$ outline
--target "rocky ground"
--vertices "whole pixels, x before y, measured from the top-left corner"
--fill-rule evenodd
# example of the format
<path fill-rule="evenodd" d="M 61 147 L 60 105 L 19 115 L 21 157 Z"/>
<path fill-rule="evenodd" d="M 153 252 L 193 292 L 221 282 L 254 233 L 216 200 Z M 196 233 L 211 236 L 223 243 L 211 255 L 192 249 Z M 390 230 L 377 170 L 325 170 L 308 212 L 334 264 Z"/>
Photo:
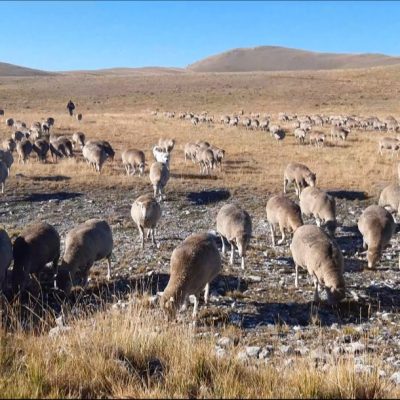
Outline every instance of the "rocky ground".
<path fill-rule="evenodd" d="M 15 236 L 27 224 L 35 219 L 44 219 L 55 226 L 63 239 L 67 231 L 79 222 L 95 217 L 106 218 L 111 224 L 114 237 L 113 274 L 111 283 L 106 281 L 106 262 L 99 262 L 93 267 L 90 286 L 84 291 L 76 289 L 70 304 L 84 303 L 91 309 L 101 306 L 121 308 L 137 296 L 147 292 L 151 296 L 165 287 L 168 281 L 169 259 L 172 251 L 177 244 L 193 232 L 215 230 L 215 218 L 220 207 L 230 201 L 238 201 L 250 212 L 253 222 L 253 237 L 244 274 L 240 269 L 239 259 L 232 269 L 228 263 L 228 257 L 224 258 L 224 272 L 212 283 L 210 304 L 207 308 L 200 304 L 200 316 L 196 327 L 199 335 L 214 335 L 217 354 L 222 357 L 231 356 L 262 362 L 282 359 L 286 363 L 298 356 L 310 357 L 323 364 L 330 358 L 340 356 L 355 356 L 357 370 L 361 372 L 371 369 L 374 356 L 384 361 L 378 373 L 391 376 L 400 385 L 400 337 L 398 309 L 400 305 L 400 282 L 398 257 L 399 239 L 397 233 L 392 240 L 390 248 L 386 249 L 379 267 L 374 272 L 366 269 L 365 255 L 361 254 L 362 240 L 355 224 L 363 209 L 375 201 L 358 192 L 333 191 L 337 201 L 338 217 L 337 241 L 345 257 L 345 278 L 348 290 L 347 298 L 340 306 L 332 308 L 323 303 L 313 304 L 313 287 L 304 270 L 301 275 L 298 290 L 294 286 L 294 269 L 288 244 L 272 248 L 265 213 L 266 200 L 255 197 L 250 193 L 231 193 L 224 188 L 194 192 L 181 191 L 167 192 L 167 200 L 162 203 L 163 214 L 156 238 L 157 246 L 147 242 L 141 251 L 138 232 L 130 217 L 130 205 L 141 192 L 138 187 L 131 190 L 90 190 L 86 192 L 46 192 L 44 184 L 41 190 L 17 195 L 10 192 L 1 201 L 0 220 L 9 234 Z M 52 293 L 51 282 L 44 277 L 42 299 L 58 315 L 60 308 Z"/>

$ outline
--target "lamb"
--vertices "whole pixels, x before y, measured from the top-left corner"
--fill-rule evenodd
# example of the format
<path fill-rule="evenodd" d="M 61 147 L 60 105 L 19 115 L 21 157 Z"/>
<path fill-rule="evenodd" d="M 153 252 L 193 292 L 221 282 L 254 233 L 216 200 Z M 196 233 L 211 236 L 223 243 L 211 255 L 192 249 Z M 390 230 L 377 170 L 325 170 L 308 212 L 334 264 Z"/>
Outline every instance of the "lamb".
<path fill-rule="evenodd" d="M 306 131 L 302 129 L 298 128 L 296 128 L 294 132 L 294 133 L 295 138 L 300 142 L 298 143 L 304 144 L 306 135 Z"/>
<path fill-rule="evenodd" d="M 107 279 L 110 280 L 111 276 L 111 259 L 113 247 L 113 238 L 111 229 L 109 225 L 105 220 L 97 219 L 90 219 L 69 231 L 65 240 L 65 249 L 59 272 L 56 279 L 57 287 L 68 295 L 70 293 L 72 286 L 77 284 L 82 279 L 85 286 L 88 282 L 89 271 L 95 261 L 101 260 L 107 258 L 108 268 Z"/>
<path fill-rule="evenodd" d="M 4 194 L 5 185 L 6 179 L 7 179 L 9 175 L 7 166 L 4 161 L 0 160 L 0 181 L 2 190 L 2 194 Z"/>
<path fill-rule="evenodd" d="M 102 166 L 107 159 L 108 155 L 103 147 L 96 144 L 90 143 L 88 141 L 82 149 L 82 154 L 84 158 L 89 164 L 92 167 L 98 172 L 101 173 Z"/>
<path fill-rule="evenodd" d="M 395 230 L 395 223 L 391 214 L 384 208 L 378 205 L 371 205 L 365 209 L 358 221 L 358 228 L 363 237 L 363 246 L 365 250 L 367 247 L 367 254 L 368 268 L 375 268 L 376 263 L 379 261 L 383 250 L 389 243 L 392 236 Z"/>
<path fill-rule="evenodd" d="M 294 232 L 299 226 L 303 225 L 300 208 L 297 204 L 285 196 L 283 195 L 273 195 L 268 201 L 266 206 L 267 220 L 269 224 L 271 233 L 272 244 L 275 248 L 275 230 L 276 226 L 279 226 L 282 238 L 278 242 L 279 245 L 285 242 L 285 229 L 290 232 Z"/>
<path fill-rule="evenodd" d="M 334 197 L 330 195 L 325 191 L 315 187 L 305 187 L 300 195 L 300 207 L 302 214 L 309 216 L 312 214 L 316 220 L 317 226 L 320 227 L 323 222 L 332 238 L 335 234 L 335 231 L 337 226 L 336 217 L 336 205 Z"/>
<path fill-rule="evenodd" d="M 319 131 L 314 131 L 309 134 L 309 143 L 310 145 L 314 144 L 317 147 L 323 147 L 325 139 L 325 136 L 323 132 Z"/>
<path fill-rule="evenodd" d="M 15 240 L 13 246 L 13 251 L 14 265 L 12 273 L 12 285 L 14 293 L 18 291 L 23 292 L 26 288 L 29 282 L 29 275 L 34 273 L 37 277 L 44 268 L 47 263 L 52 262 L 54 274 L 56 277 L 58 261 L 60 256 L 60 236 L 53 226 L 44 222 L 39 222 L 25 228 L 21 234 Z"/>
<path fill-rule="evenodd" d="M 0 150 L 0 160 L 4 162 L 6 166 L 8 171 L 8 175 L 10 174 L 10 170 L 12 165 L 14 161 L 14 159 L 11 151 L 7 150 L 9 151 Z"/>
<path fill-rule="evenodd" d="M 397 152 L 397 156 L 400 149 L 400 141 L 395 138 L 385 137 L 378 141 L 378 150 L 381 155 L 383 155 L 382 149 L 389 150 L 391 150 L 391 156 L 393 157 L 395 151 Z"/>
<path fill-rule="evenodd" d="M 10 138 L 9 139 L 5 139 L 2 143 L 3 150 L 13 152 L 16 148 L 16 144 L 14 140 L 15 139 Z"/>
<path fill-rule="evenodd" d="M 299 266 L 308 270 L 309 275 L 313 278 L 315 288 L 314 297 L 314 301 L 319 301 L 319 285 L 326 289 L 328 304 L 333 305 L 342 300 L 345 296 L 345 283 L 343 275 L 344 266 L 344 262 L 342 254 L 336 243 L 320 228 L 314 225 L 304 225 L 295 230 L 290 248 L 295 265 L 295 287 L 298 288 L 298 270 Z"/>
<path fill-rule="evenodd" d="M 205 289 L 204 300 L 206 305 L 208 303 L 209 291 L 209 284 L 221 271 L 222 267 L 221 258 L 213 236 L 203 233 L 197 233 L 191 235 L 175 248 L 171 255 L 170 268 L 170 279 L 163 293 L 161 293 L 160 303 L 161 309 L 165 310 L 169 315 L 169 317 L 175 317 L 176 310 L 182 306 L 182 310 L 187 307 L 189 296 L 193 295 L 195 299 L 193 313 L 193 318 L 197 317 L 199 296 L 202 290 Z"/>
<path fill-rule="evenodd" d="M 47 154 L 50 148 L 50 146 L 48 142 L 43 138 L 42 138 L 35 141 L 32 148 L 33 151 L 36 152 L 39 161 L 46 162 Z"/>
<path fill-rule="evenodd" d="M 162 193 L 169 179 L 170 175 L 168 163 L 156 162 L 151 165 L 149 177 L 154 189 L 154 197 L 156 198 L 158 193 L 160 197 L 160 201 L 166 197 Z"/>
<path fill-rule="evenodd" d="M 166 152 L 170 153 L 173 149 L 175 144 L 175 139 L 164 139 L 160 138 L 158 142 L 158 146 Z"/>
<path fill-rule="evenodd" d="M 145 155 L 143 151 L 135 149 L 130 149 L 132 150 L 127 150 L 123 151 L 121 156 L 122 158 L 122 162 L 125 168 L 127 175 L 134 174 L 136 173 L 136 169 L 138 169 L 140 175 L 143 175 L 145 167 Z"/>
<path fill-rule="evenodd" d="M 5 288 L 8 269 L 11 264 L 13 257 L 12 243 L 6 231 L 0 228 L 0 289 L 3 293 Z"/>
<path fill-rule="evenodd" d="M 316 183 L 316 174 L 310 171 L 308 167 L 302 164 L 293 162 L 287 165 L 284 172 L 284 193 L 286 194 L 287 185 L 293 183 L 294 183 L 296 194 L 299 198 L 303 188 L 309 186 L 314 187 Z"/>
<path fill-rule="evenodd" d="M 387 186 L 382 190 L 382 191 L 379 198 L 378 205 L 382 207 L 388 207 L 390 212 L 394 213 L 398 212 L 399 207 L 400 203 L 400 185 L 398 184 L 391 184 Z"/>
<path fill-rule="evenodd" d="M 131 208 L 131 216 L 133 220 L 137 226 L 141 237 L 142 248 L 144 248 L 144 237 L 145 229 L 148 229 L 147 236 L 151 235 L 153 244 L 156 244 L 155 239 L 155 229 L 158 222 L 161 216 L 161 208 L 158 202 L 150 195 L 142 195 L 136 199 Z"/>
<path fill-rule="evenodd" d="M 234 247 L 237 247 L 241 261 L 241 267 L 244 271 L 245 265 L 245 257 L 252 233 L 252 222 L 249 214 L 239 206 L 234 204 L 227 204 L 222 207 L 218 213 L 216 221 L 217 225 L 217 231 L 221 237 L 222 241 L 222 253 L 225 254 L 225 240 L 227 240 L 231 246 L 231 251 L 230 264 L 233 265 L 234 257 Z"/>
<path fill-rule="evenodd" d="M 25 163 L 28 159 L 32 151 L 32 144 L 29 140 L 25 139 L 23 139 L 17 143 L 16 149 L 18 156 L 18 162 L 21 163 L 21 162 L 25 164 Z"/>
<path fill-rule="evenodd" d="M 75 132 L 72 137 L 72 142 L 74 150 L 78 144 L 79 145 L 81 149 L 82 149 L 85 144 L 85 134 L 82 132 Z"/>

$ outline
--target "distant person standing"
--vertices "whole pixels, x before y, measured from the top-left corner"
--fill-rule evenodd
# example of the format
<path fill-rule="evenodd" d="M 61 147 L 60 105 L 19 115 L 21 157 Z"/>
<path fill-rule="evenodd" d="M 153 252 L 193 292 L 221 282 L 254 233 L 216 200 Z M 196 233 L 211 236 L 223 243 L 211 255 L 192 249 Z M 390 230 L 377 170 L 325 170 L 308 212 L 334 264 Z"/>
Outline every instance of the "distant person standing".
<path fill-rule="evenodd" d="M 67 108 L 69 112 L 70 116 L 74 115 L 73 114 L 73 112 L 75 108 L 74 102 L 73 104 L 72 100 L 69 100 L 68 105 L 67 103 Z"/>

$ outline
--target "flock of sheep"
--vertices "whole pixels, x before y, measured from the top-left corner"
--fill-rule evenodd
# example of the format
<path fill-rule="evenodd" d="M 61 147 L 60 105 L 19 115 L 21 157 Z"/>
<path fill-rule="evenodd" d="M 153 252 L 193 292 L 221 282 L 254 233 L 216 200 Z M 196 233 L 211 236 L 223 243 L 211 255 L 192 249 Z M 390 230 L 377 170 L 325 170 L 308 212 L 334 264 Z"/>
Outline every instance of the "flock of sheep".
<path fill-rule="evenodd" d="M 299 267 L 306 269 L 313 280 L 315 288 L 315 300 L 319 300 L 319 287 L 326 289 L 328 304 L 336 304 L 345 297 L 344 260 L 335 238 L 336 222 L 336 200 L 327 192 L 316 187 L 317 176 L 306 165 L 290 162 L 283 172 L 283 193 L 271 197 L 266 204 L 266 216 L 270 227 L 273 246 L 285 244 L 287 233 L 293 234 L 290 247 L 295 267 L 295 284 L 297 288 Z M 111 256 L 113 249 L 113 238 L 111 228 L 105 220 L 91 219 L 70 230 L 65 237 L 65 250 L 59 268 L 60 248 L 60 236 L 53 226 L 40 222 L 27 227 L 12 243 L 5 230 L 0 230 L 0 286 L 4 288 L 8 269 L 13 264 L 11 279 L 13 293 L 21 293 L 28 289 L 31 274 L 38 275 L 48 262 L 53 264 L 54 286 L 68 294 L 74 285 L 87 285 L 91 265 L 97 260 L 108 259 L 108 280 L 111 276 Z M 222 260 L 213 233 L 196 233 L 191 235 L 175 248 L 171 256 L 169 282 L 163 293 L 159 293 L 161 306 L 171 317 L 180 309 L 185 309 L 192 295 L 194 303 L 193 318 L 197 315 L 199 296 L 205 290 L 204 300 L 207 304 L 210 282 L 222 271 Z M 71 157 L 78 145 L 86 162 L 99 172 L 107 158 L 114 158 L 115 153 L 108 141 L 86 141 L 83 132 L 76 132 L 71 139 L 65 136 L 57 137 L 50 132 L 55 120 L 49 117 L 46 121 L 32 125 L 30 130 L 20 130 L 24 127 L 18 124 L 11 138 L 4 141 L 0 157 L 0 178 L 3 168 L 7 176 L 12 163 L 12 154 L 15 149 L 21 162 L 25 162 L 32 151 L 36 152 L 40 161 L 45 161 L 48 151 L 56 161 L 58 157 Z M 155 195 L 142 195 L 132 203 L 131 216 L 138 229 L 143 248 L 146 235 L 154 244 L 157 225 L 162 216 L 163 191 L 169 180 L 171 153 L 175 145 L 175 139 L 161 139 L 153 148 L 154 161 L 150 167 L 149 176 Z M 390 211 L 400 212 L 400 185 L 390 185 L 382 191 L 378 205 L 369 206 L 361 215 L 358 224 L 367 252 L 368 268 L 374 268 L 395 231 L 395 221 Z M 252 221 L 249 213 L 238 204 L 230 203 L 220 208 L 216 220 L 216 230 L 222 241 L 222 254 L 225 254 L 227 242 L 231 248 L 230 264 L 234 263 L 235 249 L 241 260 L 241 268 L 245 271 L 245 259 L 252 235 Z M 188 159 L 199 164 L 201 173 L 210 173 L 211 169 L 220 168 L 225 152 L 207 142 L 199 141 L 195 143 L 187 143 L 184 148 L 185 161 Z M 332 124 L 332 135 L 345 139 L 347 128 L 364 125 L 364 120 L 351 117 L 330 117 L 314 116 L 305 118 L 280 114 L 280 121 L 300 123 L 297 129 L 309 131 L 304 124 L 317 125 Z M 126 173 L 143 175 L 146 164 L 144 152 L 137 149 L 123 150 L 121 157 Z M 287 190 L 292 184 L 299 199 L 299 205 L 286 196 Z M 303 225 L 303 215 L 315 217 L 316 225 Z M 276 243 L 275 238 L 278 227 L 282 238 Z M 231 124 L 229 115 L 222 122 Z M 264 124 L 259 124 L 260 129 L 266 129 Z M 266 126 L 271 131 L 269 121 Z"/>

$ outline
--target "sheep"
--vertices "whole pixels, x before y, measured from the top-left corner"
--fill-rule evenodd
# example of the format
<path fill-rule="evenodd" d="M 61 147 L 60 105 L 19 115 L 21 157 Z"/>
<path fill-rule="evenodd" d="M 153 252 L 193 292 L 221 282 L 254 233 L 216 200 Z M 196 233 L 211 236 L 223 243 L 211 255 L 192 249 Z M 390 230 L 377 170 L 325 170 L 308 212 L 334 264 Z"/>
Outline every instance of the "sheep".
<path fill-rule="evenodd" d="M 251 119 L 251 121 L 250 128 L 253 129 L 258 129 L 260 125 L 259 121 L 257 120 L 259 119 Z"/>
<path fill-rule="evenodd" d="M 92 167 L 99 173 L 101 173 L 102 166 L 107 159 L 108 155 L 103 147 L 93 143 L 86 143 L 82 149 L 82 154 L 84 158 L 88 163 Z"/>
<path fill-rule="evenodd" d="M 153 149 L 153 155 L 156 161 L 159 162 L 167 164 L 169 167 L 170 155 L 170 154 L 160 147 L 158 146 L 154 146 Z"/>
<path fill-rule="evenodd" d="M 219 167 L 220 171 L 222 171 L 222 160 L 225 156 L 225 150 L 212 146 L 210 146 L 210 150 L 212 150 L 214 157 L 214 165 Z"/>
<path fill-rule="evenodd" d="M 0 228 L 0 289 L 3 293 L 6 286 L 6 281 L 8 269 L 13 259 L 13 254 L 12 243 L 6 231 Z"/>
<path fill-rule="evenodd" d="M 196 158 L 196 153 L 198 149 L 198 147 L 196 144 L 192 143 L 188 142 L 190 143 L 186 143 L 184 148 L 184 152 L 185 164 L 188 158 L 190 160 L 193 162 L 195 162 Z"/>
<path fill-rule="evenodd" d="M 149 194 L 138 197 L 132 205 L 131 210 L 131 216 L 133 220 L 137 226 L 140 234 L 142 248 L 144 248 L 144 237 L 145 229 L 148 229 L 147 236 L 151 235 L 153 244 L 156 244 L 155 239 L 155 229 L 158 222 L 161 216 L 161 208 L 158 202 Z"/>
<path fill-rule="evenodd" d="M 30 274 L 34 274 L 38 277 L 39 274 L 44 268 L 47 263 L 52 262 L 54 276 L 57 276 L 57 267 L 60 254 L 60 237 L 56 229 L 51 225 L 45 222 L 37 222 L 25 228 L 19 236 L 15 240 L 13 244 L 13 251 L 14 265 L 12 273 L 12 285 L 14 293 L 18 291 L 23 292 L 28 284 Z"/>
<path fill-rule="evenodd" d="M 74 150 L 79 143 L 80 148 L 82 149 L 85 144 L 85 134 L 82 132 L 75 132 L 72 137 L 72 142 Z"/>
<path fill-rule="evenodd" d="M 241 267 L 244 271 L 245 265 L 245 257 L 252 233 L 252 222 L 249 214 L 236 204 L 225 204 L 219 211 L 216 219 L 217 231 L 221 237 L 222 241 L 222 253 L 225 254 L 225 240 L 227 240 L 231 246 L 231 251 L 230 264 L 233 265 L 234 257 L 234 247 L 237 247 L 241 261 Z"/>
<path fill-rule="evenodd" d="M 154 198 L 156 198 L 158 193 L 160 197 L 160 201 L 166 196 L 162 193 L 169 179 L 170 175 L 168 163 L 156 162 L 151 165 L 149 177 L 154 189 Z"/>
<path fill-rule="evenodd" d="M 161 293 L 160 303 L 161 309 L 166 311 L 170 318 L 175 316 L 176 312 L 179 308 L 186 309 L 190 294 L 194 296 L 194 307 L 192 317 L 197 318 L 199 295 L 204 288 L 205 292 L 204 297 L 205 304 L 208 304 L 209 290 L 210 283 L 221 271 L 222 267 L 221 258 L 213 236 L 205 233 L 197 233 L 189 236 L 180 244 L 176 247 L 172 253 L 170 263 L 170 278 L 164 292 Z"/>
<path fill-rule="evenodd" d="M 138 170 L 140 175 L 143 175 L 146 163 L 145 162 L 145 155 L 143 151 L 135 149 L 130 149 L 132 150 L 127 150 L 123 151 L 121 156 L 122 158 L 122 162 L 125 168 L 127 175 L 132 174 L 133 176 L 136 172 L 136 167 Z"/>
<path fill-rule="evenodd" d="M 229 126 L 237 126 L 239 122 L 239 121 L 238 117 L 235 116 L 231 118 L 229 122 Z"/>
<path fill-rule="evenodd" d="M 175 139 L 164 139 L 160 138 L 158 142 L 158 146 L 166 152 L 171 153 L 172 149 L 173 150 L 175 143 Z"/>
<path fill-rule="evenodd" d="M 211 169 L 214 169 L 215 161 L 214 156 L 214 152 L 209 148 L 205 148 L 201 149 L 200 147 L 200 150 L 196 152 L 196 160 L 199 164 L 200 168 L 200 172 L 201 174 L 205 173 L 209 176 Z"/>
<path fill-rule="evenodd" d="M 309 186 L 314 187 L 316 183 L 316 174 L 310 171 L 308 167 L 302 164 L 293 162 L 287 165 L 284 172 L 284 193 L 286 194 L 287 185 L 293 183 L 294 183 L 296 194 L 299 198 L 303 188 Z"/>
<path fill-rule="evenodd" d="M 378 201 L 378 205 L 382 207 L 388 207 L 390 212 L 394 213 L 398 212 L 399 207 L 400 203 L 400 185 L 398 184 L 390 184 L 383 189 L 381 193 Z"/>
<path fill-rule="evenodd" d="M 115 152 L 112 147 L 110 143 L 108 141 L 98 140 L 90 140 L 85 143 L 86 144 L 91 145 L 95 145 L 104 149 L 105 152 L 110 160 L 113 161 L 115 156 Z"/>
<path fill-rule="evenodd" d="M 364 249 L 367 249 L 367 254 L 368 268 L 374 268 L 381 256 L 383 249 L 388 245 L 395 230 L 395 223 L 391 214 L 384 208 L 378 205 L 371 205 L 364 210 L 358 221 L 358 228 L 363 237 L 363 245 Z"/>
<path fill-rule="evenodd" d="M 316 220 L 317 226 L 320 227 L 323 222 L 332 238 L 334 236 L 337 225 L 336 216 L 336 203 L 334 197 L 330 195 L 325 191 L 315 187 L 305 187 L 300 195 L 300 207 L 302 214 L 309 216 L 312 214 Z"/>
<path fill-rule="evenodd" d="M 97 219 L 90 219 L 72 229 L 67 233 L 65 241 L 65 250 L 56 280 L 57 287 L 68 295 L 70 293 L 72 286 L 78 284 L 80 279 L 83 279 L 83 284 L 87 286 L 89 271 L 94 262 L 106 258 L 108 267 L 107 280 L 111 280 L 111 259 L 113 248 L 113 238 L 111 229 L 109 225 L 105 220 Z"/>
<path fill-rule="evenodd" d="M 13 118 L 10 118 L 6 119 L 6 126 L 10 128 L 12 128 L 14 124 L 14 120 Z"/>
<path fill-rule="evenodd" d="M 313 279 L 315 288 L 314 297 L 314 301 L 319 302 L 319 285 L 326 289 L 328 304 L 333 305 L 341 301 L 345 296 L 345 283 L 343 275 L 344 265 L 343 255 L 335 242 L 320 228 L 314 225 L 303 225 L 294 232 L 293 239 L 290 248 L 295 265 L 295 287 L 298 288 L 298 270 L 299 266 L 307 270 Z"/>
<path fill-rule="evenodd" d="M 46 121 L 49 127 L 50 127 L 54 126 L 55 122 L 55 119 L 52 117 L 48 117 Z"/>
<path fill-rule="evenodd" d="M 247 129 L 248 128 L 249 128 L 251 124 L 251 120 L 248 118 L 243 118 L 240 120 L 240 124 Z"/>
<path fill-rule="evenodd" d="M 269 224 L 271 233 L 272 244 L 275 248 L 275 233 L 274 229 L 278 224 L 282 238 L 278 241 L 278 245 L 284 243 L 285 239 L 285 230 L 293 232 L 300 226 L 303 225 L 300 208 L 297 204 L 285 196 L 283 195 L 275 195 L 269 199 L 266 205 L 267 220 Z"/>
<path fill-rule="evenodd" d="M 15 121 L 13 125 L 15 128 L 16 129 L 20 129 L 27 128 L 26 123 L 22 121 L 18 120 L 16 121 Z"/>
<path fill-rule="evenodd" d="M 315 147 L 323 147 L 325 139 L 325 136 L 323 132 L 318 131 L 314 131 L 309 134 L 309 143 L 311 146 L 314 142 Z"/>
<path fill-rule="evenodd" d="M 17 143 L 16 149 L 18 156 L 18 162 L 21 163 L 21 162 L 25 164 L 25 163 L 28 159 L 32 151 L 32 144 L 29 140 L 25 139 L 23 139 Z"/>
<path fill-rule="evenodd" d="M 10 170 L 12 165 L 14 161 L 14 159 L 11 151 L 7 150 L 9 151 L 0 150 L 0 160 L 4 162 L 6 166 L 8 171 L 8 175 L 10 174 Z"/>
<path fill-rule="evenodd" d="M 220 121 L 220 122 L 225 124 L 228 125 L 230 121 L 230 117 L 227 115 L 223 115 L 225 116 L 221 116 Z"/>
<path fill-rule="evenodd" d="M 383 155 L 382 149 L 388 150 L 392 150 L 391 155 L 393 157 L 395 151 L 397 152 L 397 156 L 400 149 L 400 141 L 395 138 L 385 137 L 378 141 L 378 150 L 381 155 Z"/>
<path fill-rule="evenodd" d="M 260 121 L 260 129 L 261 129 L 265 131 L 267 131 L 269 126 L 269 119 L 268 119 L 265 118 Z"/>
<path fill-rule="evenodd" d="M 0 109 L 0 116 L 4 116 L 5 114 L 5 113 L 4 109 Z"/>
<path fill-rule="evenodd" d="M 285 137 L 285 135 L 286 135 L 284 130 L 280 128 L 281 129 L 276 130 L 273 134 L 273 137 L 280 143 L 282 143 L 282 141 Z"/>
<path fill-rule="evenodd" d="M 57 162 L 57 158 L 60 157 L 73 157 L 73 147 L 72 143 L 70 139 L 64 136 L 61 136 L 56 138 L 52 136 L 50 136 L 50 151 L 53 161 Z"/>
<path fill-rule="evenodd" d="M 4 194 L 5 184 L 7 177 L 8 179 L 9 174 L 7 166 L 5 162 L 1 160 L 0 161 L 0 181 L 2 190 L 2 194 Z"/>
<path fill-rule="evenodd" d="M 37 155 L 39 161 L 46 162 L 47 154 L 50 148 L 50 146 L 48 142 L 43 138 L 42 138 L 35 141 L 32 147 L 32 149 Z"/>
<path fill-rule="evenodd" d="M 340 137 L 344 142 L 346 140 L 348 135 L 350 131 L 349 130 L 339 126 L 332 126 L 331 131 L 331 138 L 333 141 L 334 137 L 337 141 Z"/>
<path fill-rule="evenodd" d="M 5 139 L 2 143 L 3 150 L 13 152 L 16 148 L 16 142 L 11 138 L 7 139 Z"/>
<path fill-rule="evenodd" d="M 50 126 L 45 122 L 42 122 L 41 125 L 41 130 L 43 133 L 44 134 L 49 134 L 50 130 Z"/>
<path fill-rule="evenodd" d="M 83 114 L 79 113 L 76 115 L 76 119 L 80 122 L 81 121 L 83 116 L 81 115 Z"/>
<path fill-rule="evenodd" d="M 16 142 L 18 142 L 26 138 L 27 138 L 23 132 L 17 130 L 17 131 L 14 132 L 11 139 L 15 141 Z"/>
<path fill-rule="evenodd" d="M 300 142 L 298 143 L 304 144 L 306 135 L 306 131 L 302 129 L 298 128 L 296 128 L 294 132 L 294 133 L 295 138 Z"/>

